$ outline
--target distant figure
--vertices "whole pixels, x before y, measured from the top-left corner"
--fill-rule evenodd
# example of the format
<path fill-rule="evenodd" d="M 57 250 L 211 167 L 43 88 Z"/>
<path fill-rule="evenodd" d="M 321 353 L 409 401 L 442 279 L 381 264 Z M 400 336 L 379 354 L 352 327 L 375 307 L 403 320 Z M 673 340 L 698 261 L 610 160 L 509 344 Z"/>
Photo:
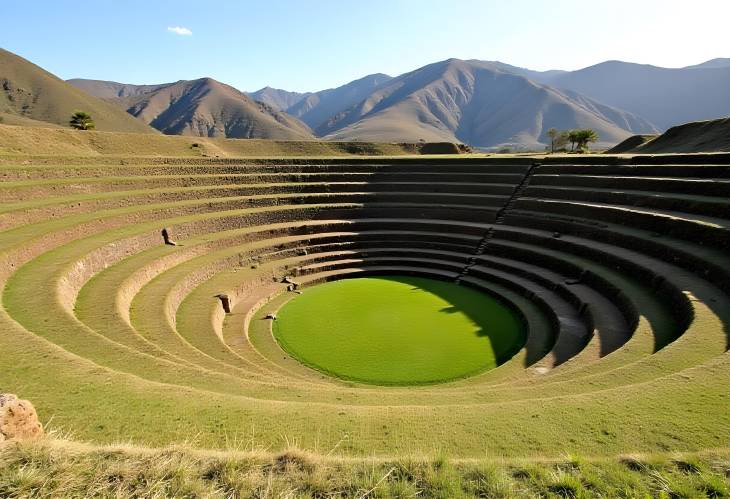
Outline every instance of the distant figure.
<path fill-rule="evenodd" d="M 277 320 L 277 315 L 274 313 L 269 313 L 263 318 L 265 319 L 275 321 Z"/>
<path fill-rule="evenodd" d="M 214 296 L 220 299 L 220 300 L 225 313 L 227 314 L 231 313 L 230 305 L 230 301 L 228 295 L 224 294 L 219 294 Z"/>
<path fill-rule="evenodd" d="M 166 245 L 176 246 L 178 244 L 176 242 L 170 239 L 169 233 L 167 229 L 163 227 L 162 231 L 162 235 L 164 242 L 165 246 Z"/>
<path fill-rule="evenodd" d="M 299 283 L 295 281 L 289 276 L 285 276 L 282 280 L 282 283 L 285 283 L 290 285 L 287 289 L 290 287 L 292 288 L 291 291 L 295 290 L 299 288 Z"/>

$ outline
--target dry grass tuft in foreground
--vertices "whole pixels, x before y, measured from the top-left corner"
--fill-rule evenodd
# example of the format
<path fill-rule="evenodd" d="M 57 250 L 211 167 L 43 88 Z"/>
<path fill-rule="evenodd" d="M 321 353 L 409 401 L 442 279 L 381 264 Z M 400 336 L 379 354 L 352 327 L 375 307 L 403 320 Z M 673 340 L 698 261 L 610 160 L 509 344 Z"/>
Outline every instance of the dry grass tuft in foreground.
<path fill-rule="evenodd" d="M 17 439 L 18 440 L 35 438 L 43 434 L 42 426 L 38 419 L 36 411 L 31 402 L 19 399 L 15 394 L 4 394 L 0 393 L 0 442 L 7 440 Z"/>
<path fill-rule="evenodd" d="M 324 457 L 293 449 L 277 454 L 261 452 L 209 452 L 180 447 L 158 449 L 124 446 L 95 447 L 71 441 L 46 438 L 32 441 L 0 443 L 0 497 L 7 497 L 285 497 L 634 497 L 729 497 L 730 451 L 725 450 L 693 455 L 641 456 L 594 461 L 569 456 L 559 461 L 532 462 L 483 460 L 451 461 L 445 458 L 422 460 L 410 458 L 379 460 Z"/>

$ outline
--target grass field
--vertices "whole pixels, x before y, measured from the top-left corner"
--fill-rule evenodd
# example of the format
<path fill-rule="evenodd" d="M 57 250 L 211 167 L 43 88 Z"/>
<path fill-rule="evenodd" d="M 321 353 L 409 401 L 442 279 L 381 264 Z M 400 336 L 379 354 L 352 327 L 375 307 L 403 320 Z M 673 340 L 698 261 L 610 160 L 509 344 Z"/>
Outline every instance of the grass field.
<path fill-rule="evenodd" d="M 437 383 L 475 374 L 495 367 L 516 353 L 524 345 L 525 335 L 520 319 L 501 302 L 482 293 L 451 283 L 415 277 L 391 276 L 345 280 L 324 284 L 306 290 L 304 294 L 291 300 L 281 309 L 273 326 L 276 338 L 284 349 L 311 367 L 342 378 L 374 384 L 401 385 Z"/>
<path fill-rule="evenodd" d="M 651 160 L 651 165 L 622 164 L 622 157 L 589 166 L 559 158 L 531 170 L 531 158 L 354 158 L 324 160 L 73 157 L 6 157 L 0 163 L 0 338 L 2 389 L 32 400 L 46 426 L 71 437 L 28 447 L 2 443 L 2 496 L 29 491 L 78 491 L 80 469 L 105 494 L 154 495 L 256 490 L 258 495 L 356 495 L 377 486 L 379 496 L 415 495 L 455 497 L 495 490 L 508 494 L 701 497 L 726 486 L 723 456 L 730 445 L 729 366 L 730 173 L 711 156 Z M 410 276 L 394 280 L 378 279 L 378 290 L 345 303 L 397 302 L 381 285 L 416 296 L 419 305 L 388 321 L 463 327 L 458 344 L 436 335 L 428 341 L 463 365 L 461 371 L 444 374 L 443 365 L 394 370 L 413 346 L 426 346 L 412 327 L 401 345 L 373 364 L 324 341 L 327 329 L 314 326 L 295 352 L 319 371 L 296 360 L 274 338 L 266 313 L 279 310 L 278 328 L 303 304 L 291 333 L 310 319 L 335 318 L 337 289 L 377 275 Z M 524 322 L 525 342 L 515 354 L 502 356 L 496 339 L 473 334 L 492 320 L 493 296 L 512 304 Z M 458 379 L 420 386 L 381 386 L 326 374 L 354 362 L 387 374 Z M 282 454 L 294 447 L 307 458 L 296 473 Z M 491 343 L 498 366 L 482 370 L 482 345 Z M 356 345 L 369 348 L 374 329 L 365 322 Z M 302 296 L 287 291 L 286 275 L 302 283 Z M 230 296 L 232 313 L 224 314 L 218 294 Z M 228 454 L 242 449 L 262 452 L 253 459 Z M 164 226 L 178 245 L 164 245 L 160 232 Z M 626 455 L 641 456 L 642 466 L 623 463 Z M 167 447 L 188 443 L 179 453 Z M 331 289 L 335 297 L 316 298 Z M 453 306 L 459 313 L 438 312 Z"/>
<path fill-rule="evenodd" d="M 318 140 L 288 140 L 235 139 L 181 136 L 152 133 L 120 133 L 89 131 L 80 132 L 66 128 L 54 128 L 23 126 L 21 120 L 18 125 L 0 124 L 0 155 L 6 154 L 62 156 L 115 156 L 122 160 L 137 157 L 217 158 L 260 157 L 280 158 L 285 157 L 315 157 L 401 155 L 418 154 L 418 145 L 413 144 L 348 142 L 330 142 Z"/>

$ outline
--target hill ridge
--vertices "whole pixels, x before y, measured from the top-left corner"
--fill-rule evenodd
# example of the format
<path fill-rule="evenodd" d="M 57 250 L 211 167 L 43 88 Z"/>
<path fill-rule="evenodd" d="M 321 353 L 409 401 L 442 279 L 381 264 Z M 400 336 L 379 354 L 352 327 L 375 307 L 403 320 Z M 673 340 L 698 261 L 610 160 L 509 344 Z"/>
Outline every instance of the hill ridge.
<path fill-rule="evenodd" d="M 316 136 L 334 140 L 433 141 L 467 142 L 479 147 L 491 148 L 508 147 L 539 149 L 547 143 L 544 131 L 553 127 L 561 129 L 586 127 L 598 129 L 601 146 L 611 146 L 634 134 L 656 134 L 670 125 L 730 115 L 730 93 L 725 90 L 724 82 L 730 83 L 730 59 L 717 58 L 687 68 L 664 68 L 652 65 L 609 60 L 575 71 L 552 70 L 536 71 L 497 61 L 450 58 L 421 67 L 393 78 L 380 72 L 368 75 L 341 86 L 315 92 L 292 92 L 267 86 L 246 95 L 269 105 L 263 109 L 282 125 L 291 126 L 291 122 L 271 112 L 285 112 L 304 122 Z M 476 71 L 501 76 L 503 85 L 510 81 L 514 89 L 492 88 L 495 94 L 486 107 L 465 104 L 476 96 L 485 102 L 489 101 L 482 89 L 474 94 L 473 77 L 465 74 Z M 450 67 L 462 76 L 430 89 L 403 88 L 403 81 L 417 76 L 425 86 L 431 85 L 426 76 L 430 72 L 439 77 L 433 68 Z M 114 83 L 116 93 L 142 93 L 150 89 L 156 91 L 164 85 L 130 86 Z M 198 133 L 207 133 L 216 127 L 188 125 Z M 406 105 L 399 100 L 407 98 L 408 91 L 416 96 Z M 386 112 L 388 105 L 399 105 L 399 110 Z M 677 102 L 671 109 L 665 105 L 666 101 Z M 646 79 L 663 84 L 642 84 Z M 518 78 L 524 78 L 534 84 L 527 85 Z M 183 84 L 185 80 L 167 85 Z M 488 79 L 481 78 L 480 86 Z M 525 102 L 529 111 L 521 107 Z M 701 92 L 694 90 L 698 84 Z"/>
<path fill-rule="evenodd" d="M 54 125 L 67 126 L 72 113 L 78 110 L 86 111 L 91 114 L 98 129 L 104 131 L 148 133 L 157 133 L 154 129 L 128 115 L 112 104 L 82 91 L 29 61 L 4 49 L 0 49 L 0 113 L 9 117 L 9 121 L 42 126 L 46 123 Z"/>
<path fill-rule="evenodd" d="M 500 147 L 507 144 L 519 147 L 544 148 L 546 130 L 553 127 L 562 129 L 585 127 L 596 129 L 604 142 L 612 144 L 630 136 L 630 131 L 655 132 L 653 125 L 639 117 L 597 102 L 573 92 L 567 92 L 544 85 L 520 75 L 494 68 L 490 63 L 449 59 L 422 67 L 393 79 L 377 89 L 365 99 L 329 122 L 326 137 L 333 140 L 379 140 L 444 141 L 465 142 L 481 148 Z"/>
<path fill-rule="evenodd" d="M 166 134 L 212 137 L 277 139 L 282 140 L 305 140 L 314 138 L 307 126 L 296 119 L 266 104 L 258 102 L 231 86 L 209 77 L 204 77 L 193 80 L 184 80 L 156 87 L 147 92 L 134 94 L 116 99 L 129 113 Z"/>

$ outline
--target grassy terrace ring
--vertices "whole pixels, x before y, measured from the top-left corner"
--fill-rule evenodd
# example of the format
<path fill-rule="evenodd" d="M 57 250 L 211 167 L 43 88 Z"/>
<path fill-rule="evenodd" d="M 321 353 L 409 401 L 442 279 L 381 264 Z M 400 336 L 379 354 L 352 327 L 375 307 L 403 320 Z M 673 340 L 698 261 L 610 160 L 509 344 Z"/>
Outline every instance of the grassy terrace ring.
<path fill-rule="evenodd" d="M 525 328 L 519 315 L 499 299 L 470 288 L 443 281 L 410 276 L 385 276 L 340 280 L 309 288 L 285 304 L 273 325 L 274 335 L 282 347 L 301 362 L 313 368 L 340 378 L 371 384 L 388 385 L 432 384 L 461 378 L 492 369 L 510 358 L 524 345 L 526 336 Z"/>

